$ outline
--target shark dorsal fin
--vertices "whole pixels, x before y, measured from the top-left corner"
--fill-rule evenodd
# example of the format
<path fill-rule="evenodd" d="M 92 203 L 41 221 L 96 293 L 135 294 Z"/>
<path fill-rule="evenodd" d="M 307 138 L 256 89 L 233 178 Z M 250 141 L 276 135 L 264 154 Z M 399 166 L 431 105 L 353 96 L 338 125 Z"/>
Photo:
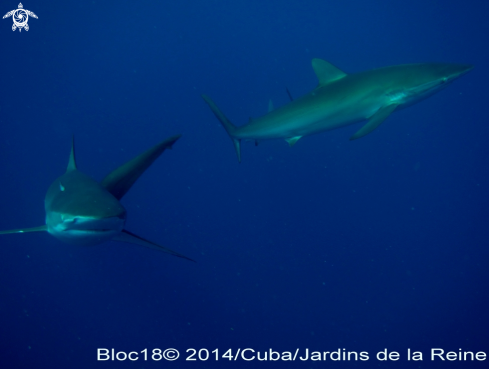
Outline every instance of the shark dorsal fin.
<path fill-rule="evenodd" d="M 312 66 L 316 74 L 319 81 L 319 87 L 324 85 L 345 77 L 347 74 L 342 71 L 328 62 L 322 59 L 314 58 L 312 61 Z"/>
<path fill-rule="evenodd" d="M 69 171 L 77 170 L 76 162 L 75 157 L 74 139 L 74 135 L 72 138 L 72 145 L 70 154 L 69 161 L 66 172 L 71 172 Z"/>
<path fill-rule="evenodd" d="M 161 142 L 135 158 L 124 164 L 107 175 L 101 183 L 113 196 L 120 200 L 131 187 L 144 172 L 167 148 L 170 149 L 175 142 L 180 138 L 180 135 L 176 135 Z"/>

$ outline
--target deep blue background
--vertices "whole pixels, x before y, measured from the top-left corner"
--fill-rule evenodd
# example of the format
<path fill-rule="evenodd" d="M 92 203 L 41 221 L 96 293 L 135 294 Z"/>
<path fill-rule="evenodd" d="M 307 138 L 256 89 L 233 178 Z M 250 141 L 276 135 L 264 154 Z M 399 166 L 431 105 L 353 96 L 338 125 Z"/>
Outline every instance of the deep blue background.
<path fill-rule="evenodd" d="M 145 248 L 113 242 L 87 249 L 63 244 L 44 232 L 0 237 L 0 368 L 56 368 L 269 367 L 321 368 L 329 363 L 296 363 L 220 362 L 96 363 L 97 347 L 131 350 L 176 347 L 183 355 L 186 348 L 278 350 L 306 349 L 325 351 L 342 349 L 371 352 L 369 362 L 337 363 L 331 366 L 363 368 L 378 367 L 374 354 L 386 348 L 399 351 L 403 358 L 383 367 L 402 368 L 440 368 L 448 365 L 428 361 L 429 348 L 489 352 L 488 190 L 489 34 L 488 0 L 415 0 L 251 1 L 29 1 L 22 4 L 40 17 L 29 21 L 30 31 L 11 32 L 12 18 L 0 21 L 0 211 L 0 229 L 38 226 L 44 223 L 44 196 L 49 184 L 66 169 L 71 137 L 75 133 L 79 169 L 97 179 L 168 136 L 180 133 L 184 136 L 149 169 L 122 201 L 129 213 L 127 229 L 197 260 L 195 264 Z M 436 61 L 474 64 L 475 69 L 440 93 L 411 108 L 396 113 L 371 135 L 351 143 L 348 139 L 360 124 L 302 139 L 291 149 L 281 140 L 242 145 L 243 162 L 238 164 L 230 139 L 199 95 L 206 92 L 237 126 L 265 113 L 270 97 L 277 107 L 288 102 L 285 86 L 297 97 L 317 86 L 310 62 L 313 56 L 326 59 L 349 73 L 395 64 Z M 406 348 L 425 352 L 424 362 L 406 362 Z M 450 368 L 487 367 L 485 363 L 451 363 Z M 16 1 L 1 1 L 1 15 L 17 7 Z"/>

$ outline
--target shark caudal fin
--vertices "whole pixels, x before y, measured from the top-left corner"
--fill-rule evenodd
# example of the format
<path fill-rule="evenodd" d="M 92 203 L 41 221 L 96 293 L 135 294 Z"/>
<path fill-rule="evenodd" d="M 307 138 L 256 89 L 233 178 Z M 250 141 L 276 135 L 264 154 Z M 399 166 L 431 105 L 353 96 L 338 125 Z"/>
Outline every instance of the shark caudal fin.
<path fill-rule="evenodd" d="M 215 104 L 207 95 L 203 94 L 202 97 L 209 106 L 214 114 L 218 119 L 226 130 L 233 142 L 239 162 L 241 162 L 240 139 L 234 138 L 234 133 L 236 130 L 236 126 L 233 125 L 229 120 L 220 110 Z"/>
<path fill-rule="evenodd" d="M 44 225 L 42 226 L 30 228 L 16 229 L 12 230 L 0 231 L 0 235 L 7 234 L 19 233 L 38 232 L 43 231 L 47 231 L 47 225 Z"/>
<path fill-rule="evenodd" d="M 166 149 L 171 149 L 173 144 L 182 136 L 180 134 L 169 138 L 161 142 L 137 157 L 124 164 L 107 175 L 100 184 L 119 200 L 121 199 L 144 172 Z"/>
<path fill-rule="evenodd" d="M 159 245 L 144 239 L 124 229 L 123 231 L 113 238 L 113 240 L 126 243 L 134 244 L 147 247 L 154 249 L 185 259 L 196 262 L 194 260 L 189 258 L 170 249 Z"/>

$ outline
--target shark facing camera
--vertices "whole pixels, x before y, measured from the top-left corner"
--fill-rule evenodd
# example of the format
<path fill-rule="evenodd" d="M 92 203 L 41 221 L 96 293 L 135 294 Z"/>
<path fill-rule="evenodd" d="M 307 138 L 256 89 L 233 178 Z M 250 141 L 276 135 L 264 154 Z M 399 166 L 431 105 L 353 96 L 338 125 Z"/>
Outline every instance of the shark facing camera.
<path fill-rule="evenodd" d="M 343 127 L 367 120 L 366 124 L 352 136 L 350 140 L 358 139 L 372 132 L 394 112 L 418 102 L 440 91 L 453 81 L 471 70 L 474 66 L 459 64 L 433 63 L 396 65 L 353 74 L 348 74 L 322 59 L 312 59 L 312 66 L 319 81 L 317 87 L 309 93 L 293 101 L 288 89 L 286 90 L 292 102 L 275 110 L 270 100 L 268 114 L 257 118 L 251 118 L 247 124 L 240 126 L 234 126 L 207 95 L 201 95 L 221 123 L 233 142 L 239 162 L 241 162 L 241 140 L 254 141 L 256 146 L 261 140 L 283 138 L 291 147 L 302 137 Z"/>
<path fill-rule="evenodd" d="M 46 224 L 40 227 L 1 231 L 0 234 L 23 233 L 29 232 L 46 231 L 58 239 L 67 243 L 85 246 L 95 245 L 112 240 L 149 247 L 184 259 L 193 260 L 172 250 L 142 238 L 126 230 L 125 225 L 127 212 L 120 201 L 138 179 L 166 149 L 171 149 L 173 144 L 181 137 L 177 135 L 164 140 L 150 149 L 111 172 L 99 183 L 78 170 L 75 159 L 74 140 L 66 172 L 52 183 L 46 194 L 45 200 Z"/>

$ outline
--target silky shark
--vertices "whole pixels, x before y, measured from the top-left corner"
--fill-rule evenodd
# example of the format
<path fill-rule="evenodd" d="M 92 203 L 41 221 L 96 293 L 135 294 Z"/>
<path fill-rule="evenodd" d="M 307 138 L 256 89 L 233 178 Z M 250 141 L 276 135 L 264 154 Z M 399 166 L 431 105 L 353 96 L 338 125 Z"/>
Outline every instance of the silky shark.
<path fill-rule="evenodd" d="M 193 260 L 172 250 L 144 239 L 124 229 L 126 218 L 126 211 L 120 201 L 130 188 L 151 164 L 167 149 L 171 149 L 173 144 L 179 139 L 181 135 L 176 135 L 165 140 L 111 172 L 99 183 L 77 169 L 73 139 L 72 147 L 66 172 L 52 183 L 47 192 L 45 199 L 46 224 L 38 227 L 1 231 L 0 234 L 20 233 L 46 231 L 63 242 L 87 246 L 99 244 L 111 240 L 140 245 L 159 250 L 169 254 L 190 260 Z"/>
<path fill-rule="evenodd" d="M 246 124 L 238 127 L 232 124 L 207 95 L 202 96 L 233 141 L 239 162 L 241 159 L 240 140 L 250 140 L 256 143 L 265 139 L 283 138 L 292 146 L 302 137 L 368 120 L 366 124 L 349 139 L 353 140 L 365 136 L 376 128 L 393 112 L 418 102 L 443 89 L 450 83 L 473 68 L 471 65 L 433 63 L 391 66 L 353 74 L 347 74 L 331 64 L 321 59 L 312 59 L 312 66 L 319 80 L 317 87 L 309 93 L 275 110 L 270 101 L 268 114 L 250 121 Z"/>

